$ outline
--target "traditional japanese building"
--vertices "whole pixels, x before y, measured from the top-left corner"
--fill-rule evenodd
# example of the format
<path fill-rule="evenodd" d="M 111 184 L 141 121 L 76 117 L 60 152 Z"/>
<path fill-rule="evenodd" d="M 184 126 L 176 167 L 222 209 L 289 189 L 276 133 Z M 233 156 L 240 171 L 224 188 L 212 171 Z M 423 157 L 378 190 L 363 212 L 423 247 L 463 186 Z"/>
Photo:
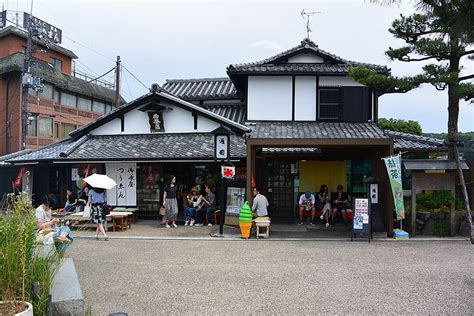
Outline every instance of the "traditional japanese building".
<path fill-rule="evenodd" d="M 220 175 L 214 160 L 213 130 L 221 126 L 231 129 L 230 161 L 237 167 L 237 174 L 246 180 L 247 198 L 251 198 L 252 178 L 269 199 L 272 220 L 292 223 L 295 219 L 296 199 L 301 191 L 318 191 L 322 184 L 327 184 L 332 192 L 341 183 L 353 198 L 366 195 L 365 178 L 376 178 L 379 184 L 379 217 L 381 228 L 391 234 L 393 227 L 393 203 L 384 165 L 381 158 L 397 152 L 446 151 L 441 140 L 394 132 L 384 132 L 377 126 L 378 112 L 378 94 L 348 77 L 349 67 L 363 65 L 381 73 L 389 72 L 386 67 L 349 61 L 322 50 L 312 41 L 305 39 L 298 46 L 260 62 L 230 65 L 227 69 L 229 78 L 218 78 L 167 80 L 160 88 L 156 85 L 145 95 L 71 132 L 69 138 L 45 148 L 4 159 L 7 164 L 33 164 L 35 184 L 38 174 L 42 178 L 51 178 L 52 171 L 58 170 L 63 187 L 72 185 L 77 177 L 83 177 L 86 169 L 92 168 L 116 178 L 119 174 L 133 180 L 128 187 L 110 193 L 109 203 L 113 205 L 137 205 L 143 217 L 154 217 L 158 213 L 164 182 L 169 175 L 175 174 L 185 190 L 196 184 L 207 183 L 218 184 Z M 52 189 L 33 185 L 33 192 Z"/>

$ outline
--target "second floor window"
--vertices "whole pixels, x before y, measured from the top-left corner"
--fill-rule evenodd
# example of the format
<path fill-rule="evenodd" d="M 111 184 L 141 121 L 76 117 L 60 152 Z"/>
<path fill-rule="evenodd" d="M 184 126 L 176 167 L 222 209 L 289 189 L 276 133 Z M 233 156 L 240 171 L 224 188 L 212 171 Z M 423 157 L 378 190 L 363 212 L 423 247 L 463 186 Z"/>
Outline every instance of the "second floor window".
<path fill-rule="evenodd" d="M 61 71 L 62 69 L 62 60 L 51 57 L 50 56 L 49 61 L 53 66 L 56 70 Z"/>
<path fill-rule="evenodd" d="M 48 117 L 37 117 L 37 122 L 38 136 L 43 137 L 53 137 L 53 119 Z"/>
<path fill-rule="evenodd" d="M 319 88 L 319 119 L 326 120 L 336 120 L 340 119 L 341 111 L 341 105 L 340 90 L 337 88 Z"/>

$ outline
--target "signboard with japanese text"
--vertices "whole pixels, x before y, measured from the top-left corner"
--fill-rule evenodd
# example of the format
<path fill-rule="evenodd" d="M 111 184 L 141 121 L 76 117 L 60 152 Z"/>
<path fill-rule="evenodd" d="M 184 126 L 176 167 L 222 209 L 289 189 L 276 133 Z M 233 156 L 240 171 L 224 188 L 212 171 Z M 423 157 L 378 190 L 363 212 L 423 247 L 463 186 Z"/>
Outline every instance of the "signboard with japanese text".
<path fill-rule="evenodd" d="M 107 204 L 114 206 L 136 206 L 136 188 L 137 184 L 136 179 L 136 163 L 121 163 L 119 164 L 106 164 L 106 175 L 115 180 L 117 184 L 117 186 L 110 190 L 107 190 Z"/>
<path fill-rule="evenodd" d="M 372 232 L 371 221 L 370 216 L 371 218 L 371 209 L 369 201 L 369 198 L 354 198 L 353 210 L 354 212 L 353 215 L 352 231 L 353 235 L 351 240 L 359 234 L 367 234 L 369 242 L 370 242 Z"/>
<path fill-rule="evenodd" d="M 1 12 L 0 13 L 0 28 L 2 28 L 6 26 L 6 13 L 7 11 L 5 10 Z"/>
<path fill-rule="evenodd" d="M 403 199 L 403 189 L 402 185 L 401 164 L 401 155 L 395 155 L 389 157 L 383 158 L 385 163 L 390 181 L 395 206 L 395 210 L 397 215 L 397 219 L 400 220 L 405 218 L 404 204 Z"/>
<path fill-rule="evenodd" d="M 35 36 L 45 40 L 48 40 L 56 44 L 60 44 L 62 41 L 62 30 L 48 23 L 29 14 L 24 11 L 23 18 L 23 27 L 28 30 L 30 18 L 31 19 L 33 32 Z"/>

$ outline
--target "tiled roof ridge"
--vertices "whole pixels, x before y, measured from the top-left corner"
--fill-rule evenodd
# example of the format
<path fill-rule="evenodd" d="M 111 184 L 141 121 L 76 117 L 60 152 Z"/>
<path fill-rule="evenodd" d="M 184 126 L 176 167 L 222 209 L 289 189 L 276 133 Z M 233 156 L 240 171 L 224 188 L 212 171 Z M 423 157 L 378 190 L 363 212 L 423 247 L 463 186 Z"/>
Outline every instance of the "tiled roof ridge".
<path fill-rule="evenodd" d="M 167 83 L 177 83 L 194 82 L 213 81 L 231 81 L 231 79 L 227 77 L 217 77 L 213 78 L 209 77 L 210 78 L 199 78 L 181 79 L 166 79 L 165 85 Z"/>
<path fill-rule="evenodd" d="M 317 53 L 320 53 L 340 62 L 345 64 L 357 66 L 358 65 L 366 66 L 370 68 L 374 68 L 388 70 L 386 66 L 368 63 L 359 62 L 347 60 L 334 54 L 328 52 L 319 48 L 314 42 L 307 38 L 306 38 L 301 41 L 299 45 L 282 52 L 273 56 L 260 61 L 243 63 L 229 65 L 228 70 L 233 68 L 237 68 L 251 66 L 260 66 L 270 64 L 275 61 L 284 56 L 305 49 L 309 49 Z"/>
<path fill-rule="evenodd" d="M 442 145 L 444 144 L 444 140 L 430 137 L 412 134 L 402 132 L 387 130 L 383 132 L 389 136 L 396 136 L 404 139 L 418 141 L 423 141 L 434 144 L 438 145 Z"/>

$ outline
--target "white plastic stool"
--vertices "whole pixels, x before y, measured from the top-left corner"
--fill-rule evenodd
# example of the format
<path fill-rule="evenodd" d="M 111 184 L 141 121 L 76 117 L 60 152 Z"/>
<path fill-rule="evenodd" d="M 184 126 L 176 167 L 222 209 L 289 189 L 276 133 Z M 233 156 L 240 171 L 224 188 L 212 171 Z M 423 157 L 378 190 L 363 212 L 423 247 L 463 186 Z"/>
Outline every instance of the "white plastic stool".
<path fill-rule="evenodd" d="M 269 238 L 269 233 L 270 221 L 255 221 L 256 229 L 256 238 L 259 239 L 259 237 L 268 238 Z M 264 228 L 264 232 L 260 233 L 260 228 Z"/>

